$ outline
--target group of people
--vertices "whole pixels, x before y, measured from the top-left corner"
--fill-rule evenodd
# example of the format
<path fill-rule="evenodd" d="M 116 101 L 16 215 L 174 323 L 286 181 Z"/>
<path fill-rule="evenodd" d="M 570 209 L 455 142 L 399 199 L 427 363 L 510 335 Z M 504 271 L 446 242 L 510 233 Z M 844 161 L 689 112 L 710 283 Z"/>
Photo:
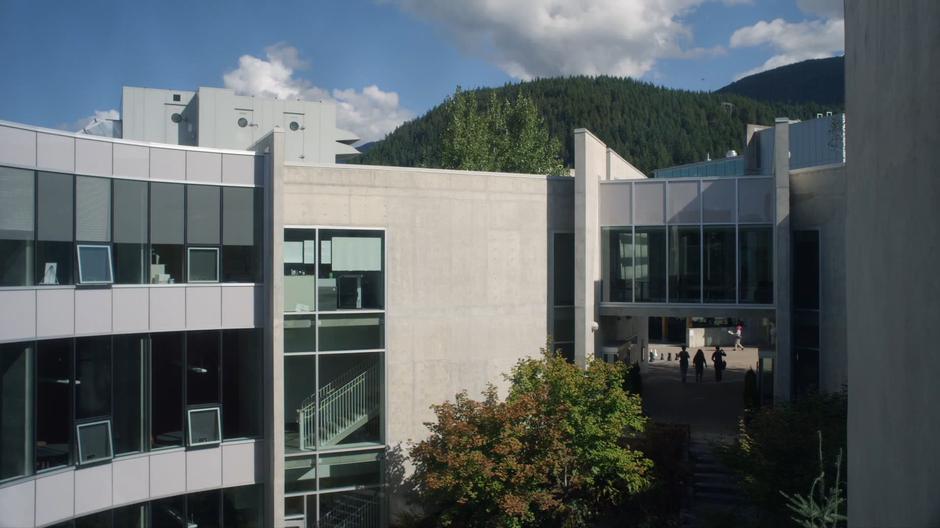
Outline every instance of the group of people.
<path fill-rule="evenodd" d="M 719 382 L 722 380 L 722 373 L 726 366 L 726 362 L 724 358 L 727 354 L 720 346 L 716 345 L 711 357 L 715 373 L 715 380 Z M 701 382 L 703 378 L 706 361 L 704 353 L 702 349 L 698 349 L 692 360 L 695 370 L 695 376 L 696 382 Z M 690 357 L 687 347 L 683 345 L 678 355 L 681 374 L 682 379 L 682 383 L 686 383 Z"/>

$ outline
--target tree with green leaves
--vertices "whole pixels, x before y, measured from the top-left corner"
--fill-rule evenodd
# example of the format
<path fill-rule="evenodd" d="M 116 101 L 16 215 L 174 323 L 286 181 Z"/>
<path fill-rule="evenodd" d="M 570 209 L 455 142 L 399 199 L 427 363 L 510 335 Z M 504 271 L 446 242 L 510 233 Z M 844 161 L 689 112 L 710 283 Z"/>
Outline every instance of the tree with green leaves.
<path fill-rule="evenodd" d="M 513 99 L 502 98 L 492 91 L 486 101 L 478 100 L 476 92 L 464 92 L 458 87 L 454 95 L 445 102 L 448 119 L 442 140 L 442 166 L 446 168 L 466 170 L 562 175 L 567 173 L 560 156 L 561 146 L 559 140 L 550 138 L 544 120 L 531 100 L 521 92 Z"/>
<path fill-rule="evenodd" d="M 413 479 L 418 505 L 426 514 L 427 526 L 477 527 L 586 526 L 603 511 L 645 490 L 650 485 L 652 462 L 633 446 L 646 425 L 639 397 L 623 391 L 623 383 L 629 367 L 594 362 L 586 369 L 577 368 L 555 353 L 543 351 L 543 357 L 519 361 L 507 378 L 511 384 L 507 398 L 501 401 L 492 385 L 483 395 L 482 401 L 474 401 L 465 392 L 458 394 L 455 401 L 433 406 L 437 421 L 427 424 L 432 434 L 409 451 L 415 468 Z"/>

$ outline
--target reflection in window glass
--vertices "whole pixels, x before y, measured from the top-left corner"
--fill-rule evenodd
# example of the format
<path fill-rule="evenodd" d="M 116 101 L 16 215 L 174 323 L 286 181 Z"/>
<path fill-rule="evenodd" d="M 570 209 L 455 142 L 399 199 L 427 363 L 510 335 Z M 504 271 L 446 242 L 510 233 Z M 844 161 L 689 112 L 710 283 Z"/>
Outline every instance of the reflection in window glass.
<path fill-rule="evenodd" d="M 377 528 L 381 526 L 381 502 L 378 490 L 357 490 L 350 492 L 333 493 L 320 495 L 320 505 L 319 520 L 320 526 L 335 526 L 339 523 L 344 522 L 351 526 L 366 528 Z"/>
<path fill-rule="evenodd" d="M 336 354 L 319 356 L 319 386 L 318 390 L 319 406 L 319 446 L 325 448 L 370 443 L 381 443 L 382 397 L 384 390 L 382 363 L 382 354 Z"/>
<path fill-rule="evenodd" d="M 181 333 L 161 333 L 151 335 L 151 448 L 183 445 L 183 345 Z"/>
<path fill-rule="evenodd" d="M 198 408 L 187 409 L 187 426 L 188 436 L 187 445 L 192 446 L 215 445 L 221 442 L 220 407 L 205 407 L 201 406 Z"/>
<path fill-rule="evenodd" d="M 316 231 L 311 229 L 286 229 L 284 235 L 283 259 L 284 263 L 284 312 L 307 312 L 314 311 L 316 303 Z M 331 281 L 327 293 L 335 297 L 335 281 Z"/>
<path fill-rule="evenodd" d="M 632 228 L 622 228 L 620 229 L 609 229 L 606 234 L 606 248 L 607 259 L 606 263 L 607 273 L 608 300 L 612 302 L 633 302 L 633 237 Z"/>
<path fill-rule="evenodd" d="M 381 483 L 381 452 L 358 452 L 321 455 L 319 460 L 320 486 L 321 490 L 344 487 L 376 485 Z"/>
<path fill-rule="evenodd" d="M 109 419 L 77 424 L 76 429 L 77 451 L 77 463 L 81 465 L 111 459 L 113 455 L 111 424 Z"/>
<path fill-rule="evenodd" d="M 122 244 L 116 243 L 113 245 L 114 277 L 114 282 L 118 284 L 142 284 L 147 283 L 148 277 L 147 264 L 148 266 L 147 248 L 147 244 Z"/>
<path fill-rule="evenodd" d="M 751 227 L 739 226 L 739 255 L 740 275 L 739 294 L 741 303 L 764 303 L 768 304 L 773 302 L 773 246 L 772 227 L 757 226 Z"/>
<path fill-rule="evenodd" d="M 218 249 L 212 248 L 188 248 L 188 282 L 219 282 L 219 254 Z"/>
<path fill-rule="evenodd" d="M 109 284 L 113 282 L 111 264 L 111 250 L 110 246 L 102 245 L 78 245 L 77 248 L 79 272 L 79 282 L 83 284 Z"/>
<path fill-rule="evenodd" d="M 357 314 L 355 315 L 328 315 L 320 316 L 318 322 L 319 329 L 320 351 L 365 350 L 384 348 L 384 316 L 380 314 Z"/>
<path fill-rule="evenodd" d="M 27 438 L 28 426 L 29 386 L 27 378 L 27 369 L 31 346 L 24 343 L 12 343 L 8 344 L 0 344 L 0 432 L 0 481 L 27 474 L 28 469 L 27 460 L 28 444 L 31 440 Z"/>
<path fill-rule="evenodd" d="M 222 387 L 223 419 L 224 435 L 225 439 L 252 437 L 260 435 L 260 414 L 262 397 L 261 390 L 261 371 L 262 329 L 240 329 L 238 330 L 223 330 L 223 374 Z"/>
<path fill-rule="evenodd" d="M 284 359 L 284 408 L 285 450 L 288 453 L 315 449 L 316 381 L 316 357 L 312 355 L 286 355 Z"/>
<path fill-rule="evenodd" d="M 340 309 L 382 309 L 384 305 L 384 282 L 383 278 L 384 260 L 383 256 L 384 234 L 380 232 L 351 230 L 321 230 L 319 248 L 319 279 L 318 284 L 319 310 L 324 311 Z"/>
<path fill-rule="evenodd" d="M 35 436 L 36 440 L 35 454 L 37 471 L 69 464 L 71 441 L 71 416 L 72 398 L 71 371 L 72 341 L 68 339 L 39 341 L 37 345 L 36 364 L 37 375 L 35 416 L 36 424 Z"/>
<path fill-rule="evenodd" d="M 34 171 L 0 167 L 0 286 L 24 286 L 33 284 L 33 264 L 32 257 L 35 222 L 34 212 L 35 198 Z"/>
<path fill-rule="evenodd" d="M 285 493 L 295 493 L 316 490 L 316 463 L 314 454 L 309 456 L 289 457 L 285 459 Z"/>
<path fill-rule="evenodd" d="M 146 344 L 146 337 L 137 335 L 114 335 L 113 340 L 113 390 L 114 394 L 112 416 L 115 454 L 138 452 L 142 450 L 142 431 L 144 415 L 142 404 L 142 360 Z"/>
<path fill-rule="evenodd" d="M 700 302 L 700 292 L 701 232 L 699 227 L 685 227 L 671 226 L 669 233 L 669 302 Z"/>
<path fill-rule="evenodd" d="M 109 416 L 111 412 L 111 336 L 106 336 L 77 338 L 75 342 L 76 418 L 80 420 L 89 418 Z"/>
<path fill-rule="evenodd" d="M 704 260 L 703 267 L 704 303 L 734 303 L 736 299 L 736 289 L 735 285 L 736 273 L 735 228 L 731 226 L 704 226 L 703 231 L 704 244 L 703 253 Z"/>
<path fill-rule="evenodd" d="M 287 353 L 300 352 L 312 352 L 316 350 L 316 332 L 315 317 L 312 315 L 299 315 L 297 316 L 286 316 L 284 322 L 284 350 Z"/>
<path fill-rule="evenodd" d="M 635 230 L 634 249 L 635 289 L 635 302 L 665 302 L 666 298 L 666 230 L 662 227 L 637 227 Z"/>

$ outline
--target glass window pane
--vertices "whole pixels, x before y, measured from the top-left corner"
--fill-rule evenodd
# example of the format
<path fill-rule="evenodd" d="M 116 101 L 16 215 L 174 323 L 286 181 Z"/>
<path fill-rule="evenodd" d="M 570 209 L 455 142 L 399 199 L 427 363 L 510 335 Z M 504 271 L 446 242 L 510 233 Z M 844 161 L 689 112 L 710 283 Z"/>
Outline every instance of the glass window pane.
<path fill-rule="evenodd" d="M 188 521 L 197 528 L 218 528 L 222 525 L 220 516 L 221 512 L 221 490 L 211 490 L 202 492 L 187 494 L 187 505 Z"/>
<path fill-rule="evenodd" d="M 319 386 L 318 391 L 319 407 L 318 420 L 319 442 L 321 449 L 331 447 L 381 443 L 381 432 L 384 385 L 383 376 L 383 354 L 359 354 L 319 355 Z"/>
<path fill-rule="evenodd" d="M 669 234 L 669 251 L 670 255 L 669 268 L 670 281 L 669 286 L 669 302 L 675 302 L 695 303 L 700 302 L 700 294 L 701 232 L 699 227 L 685 227 L 671 226 Z"/>
<path fill-rule="evenodd" d="M 739 247 L 740 278 L 739 293 L 741 303 L 764 303 L 768 304 L 773 302 L 773 240 L 771 227 L 751 227 L 739 226 Z"/>
<path fill-rule="evenodd" d="M 156 500 L 150 502 L 151 516 L 151 528 L 180 528 L 184 527 L 189 528 L 186 515 L 186 495 L 175 496 Z"/>
<path fill-rule="evenodd" d="M 187 405 L 216 404 L 220 403 L 220 331 L 215 331 L 187 332 L 186 365 L 187 386 L 186 384 Z"/>
<path fill-rule="evenodd" d="M 76 241 L 108 242 L 111 240 L 111 179 L 77 176 L 76 181 Z"/>
<path fill-rule="evenodd" d="M 360 315 L 321 315 L 318 320 L 319 334 L 319 351 L 359 350 L 384 349 L 384 316 L 380 314 L 362 314 Z"/>
<path fill-rule="evenodd" d="M 110 416 L 111 410 L 111 336 L 97 336 L 80 338 L 75 340 L 76 418 L 80 420 L 90 418 Z"/>
<path fill-rule="evenodd" d="M 147 244 L 115 243 L 113 246 L 113 264 L 115 276 L 113 281 L 118 284 L 144 284 L 148 282 L 149 278 L 147 267 L 149 261 L 147 248 Z"/>
<path fill-rule="evenodd" d="M 146 337 L 137 335 L 114 335 L 113 340 L 113 400 L 112 423 L 114 439 L 114 450 L 118 454 L 142 451 L 142 430 L 144 413 L 142 406 L 142 361 L 146 345 Z"/>
<path fill-rule="evenodd" d="M 221 442 L 220 407 L 208 407 L 204 408 L 187 409 L 187 416 L 188 438 L 187 446 L 196 446 L 215 445 Z"/>
<path fill-rule="evenodd" d="M 359 490 L 351 492 L 332 493 L 320 495 L 319 526 L 354 526 L 364 528 L 378 528 L 383 525 L 381 517 L 381 497 L 378 490 Z"/>
<path fill-rule="evenodd" d="M 295 496 L 291 497 L 285 497 L 285 517 L 296 517 L 303 518 L 304 514 L 304 496 Z"/>
<path fill-rule="evenodd" d="M 677 182 L 671 181 L 669 184 L 668 194 L 669 198 L 669 223 L 699 223 L 701 212 L 701 201 L 699 196 L 698 181 L 685 181 Z"/>
<path fill-rule="evenodd" d="M 72 339 L 60 339 L 56 340 L 39 341 L 37 345 L 36 368 L 36 399 L 35 414 L 36 426 L 35 435 L 36 439 L 35 454 L 37 471 L 69 464 L 70 454 L 72 390 L 71 382 L 72 362 Z"/>
<path fill-rule="evenodd" d="M 29 385 L 27 378 L 29 356 L 31 352 L 30 343 L 11 343 L 9 344 L 0 344 L 0 480 L 27 475 L 27 454 L 30 440 L 27 436 L 29 429 L 27 425 L 30 396 Z"/>
<path fill-rule="evenodd" d="M 179 184 L 157 183 L 150 183 L 150 235 L 152 244 L 184 244 L 184 186 Z"/>
<path fill-rule="evenodd" d="M 722 180 L 702 181 L 703 222 L 710 223 L 731 223 L 735 221 L 735 195 L 736 181 L 733 179 L 720 179 Z"/>
<path fill-rule="evenodd" d="M 37 239 L 44 241 L 69 242 L 73 241 L 73 184 L 74 180 L 72 175 L 46 172 L 39 172 L 37 179 L 38 206 L 37 211 Z"/>
<path fill-rule="evenodd" d="M 285 241 L 283 250 L 284 270 L 284 312 L 307 312 L 315 310 L 316 300 L 316 230 L 289 229 L 284 232 Z M 329 286 L 326 291 L 322 292 L 332 309 L 335 309 L 335 280 L 328 280 Z"/>
<path fill-rule="evenodd" d="M 153 284 L 173 284 L 181 281 L 183 266 L 183 245 L 155 244 L 151 246 L 150 255 L 150 282 Z"/>
<path fill-rule="evenodd" d="M 704 260 L 703 265 L 704 301 L 716 303 L 734 303 L 736 299 L 736 270 L 735 228 L 731 226 L 705 226 L 703 235 L 704 239 Z"/>
<path fill-rule="evenodd" d="M 113 183 L 114 233 L 114 243 L 143 244 L 147 243 L 148 213 L 148 187 L 146 182 L 115 179 Z"/>
<path fill-rule="evenodd" d="M 303 315 L 299 316 L 286 316 L 284 323 L 284 353 L 305 352 L 312 352 L 316 351 L 316 336 L 315 317 L 312 315 Z"/>
<path fill-rule="evenodd" d="M 819 309 L 819 275 L 820 271 L 819 250 L 819 231 L 794 231 L 792 235 L 793 289 L 793 308 L 798 309 Z"/>
<path fill-rule="evenodd" d="M 37 241 L 35 245 L 36 265 L 36 280 L 38 285 L 63 285 L 72 284 L 73 244 L 72 242 L 61 242 Z"/>
<path fill-rule="evenodd" d="M 319 309 L 323 311 L 341 309 L 380 309 L 384 307 L 384 233 L 371 231 L 337 230 L 320 230 L 319 265 Z"/>
<path fill-rule="evenodd" d="M 218 249 L 210 248 L 188 248 L 188 282 L 218 282 Z"/>
<path fill-rule="evenodd" d="M 599 214 L 601 226 L 621 226 L 633 224 L 632 211 L 632 183 L 624 181 L 603 181 L 599 189 Z"/>
<path fill-rule="evenodd" d="M 112 509 L 114 526 L 121 528 L 145 528 L 146 506 L 143 504 L 136 504 L 134 505 Z"/>
<path fill-rule="evenodd" d="M 260 255 L 257 246 L 224 246 L 222 253 L 222 278 L 223 282 L 239 282 L 248 283 L 261 282 L 261 270 Z"/>
<path fill-rule="evenodd" d="M 25 286 L 33 284 L 33 273 L 34 263 L 33 240 L 0 240 L 0 286 Z"/>
<path fill-rule="evenodd" d="M 187 244 L 209 244 L 216 245 L 220 243 L 220 225 L 221 221 L 220 208 L 220 187 L 200 185 L 187 185 L 187 192 Z"/>
<path fill-rule="evenodd" d="M 34 232 L 34 172 L 29 170 L 0 167 L 0 240 L 32 240 Z"/>
<path fill-rule="evenodd" d="M 382 453 L 374 452 L 358 452 L 321 455 L 318 466 L 320 477 L 320 490 L 352 486 L 362 486 L 377 485 L 381 483 Z"/>
<path fill-rule="evenodd" d="M 652 182 L 650 183 L 638 183 L 634 185 L 635 199 L 635 223 L 638 225 L 663 225 L 665 217 L 664 204 L 665 194 L 663 182 Z"/>
<path fill-rule="evenodd" d="M 774 181 L 769 178 L 746 178 L 738 180 L 738 198 L 739 222 L 748 223 L 756 222 L 760 223 L 769 222 L 774 222 Z"/>
<path fill-rule="evenodd" d="M 306 499 L 306 520 L 305 524 L 306 528 L 320 528 L 317 515 L 318 509 L 318 495 L 309 495 L 305 497 Z"/>
<path fill-rule="evenodd" d="M 79 465 L 111 459 L 113 456 L 112 448 L 110 420 L 102 420 L 89 423 L 76 424 L 76 439 L 78 443 L 77 450 L 77 461 Z"/>
<path fill-rule="evenodd" d="M 224 187 L 222 191 L 223 207 L 222 227 L 223 257 L 223 281 L 228 282 L 259 282 L 262 268 L 260 257 L 262 244 L 260 234 L 262 222 L 262 191 L 258 189 Z"/>
<path fill-rule="evenodd" d="M 101 512 L 77 518 L 74 521 L 74 528 L 101 528 L 122 527 L 126 525 L 117 525 L 113 524 L 112 513 L 110 510 Z"/>
<path fill-rule="evenodd" d="M 316 490 L 316 459 L 315 455 L 306 456 L 288 457 L 284 461 L 285 473 L 285 493 L 296 493 Z"/>
<path fill-rule="evenodd" d="M 260 416 L 262 396 L 261 392 L 262 384 L 261 375 L 262 329 L 240 329 L 238 330 L 223 330 L 222 362 L 223 418 L 224 435 L 225 439 L 236 438 L 260 436 Z"/>
<path fill-rule="evenodd" d="M 160 333 L 151 335 L 151 386 L 150 390 L 151 412 L 151 448 L 183 445 L 183 333 Z"/>
<path fill-rule="evenodd" d="M 665 302 L 666 298 L 666 233 L 665 228 L 651 227 L 638 227 L 635 232 L 634 247 L 635 297 L 635 302 Z"/>
<path fill-rule="evenodd" d="M 556 233 L 554 237 L 553 256 L 553 305 L 558 306 L 574 306 L 574 235 L 570 233 Z"/>
<path fill-rule="evenodd" d="M 574 341 L 574 307 L 553 307 L 553 320 L 552 337 L 555 342 Z"/>
<path fill-rule="evenodd" d="M 605 238 L 607 259 L 605 263 L 606 271 L 607 300 L 614 302 L 633 302 L 633 238 L 632 229 L 626 228 L 624 229 L 608 229 Z"/>
<path fill-rule="evenodd" d="M 79 269 L 79 282 L 85 284 L 110 284 L 112 281 L 111 258 L 111 250 L 110 246 L 84 245 L 78 245 L 77 249 Z"/>
<path fill-rule="evenodd" d="M 291 356 L 284 356 L 284 392 L 285 452 L 289 453 L 315 449 L 316 407 L 316 357 L 312 355 Z"/>
<path fill-rule="evenodd" d="M 249 528 L 262 528 L 263 498 L 261 485 L 251 485 L 223 489 L 223 519 L 226 527 Z"/>

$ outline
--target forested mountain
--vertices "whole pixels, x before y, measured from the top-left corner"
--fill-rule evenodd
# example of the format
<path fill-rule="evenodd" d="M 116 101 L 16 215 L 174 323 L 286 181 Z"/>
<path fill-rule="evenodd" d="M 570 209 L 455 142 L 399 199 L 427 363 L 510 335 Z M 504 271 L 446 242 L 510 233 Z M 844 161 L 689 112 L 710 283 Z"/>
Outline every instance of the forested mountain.
<path fill-rule="evenodd" d="M 745 77 L 718 90 L 719 93 L 732 93 L 764 101 L 797 102 L 814 102 L 822 104 L 844 106 L 844 56 L 809 60 L 780 67 Z"/>
<path fill-rule="evenodd" d="M 702 160 L 709 154 L 713 157 L 722 156 L 729 149 L 742 150 L 746 123 L 771 124 L 776 116 L 806 119 L 826 110 L 841 111 L 841 105 L 799 104 L 761 102 L 731 93 L 693 92 L 666 88 L 626 78 L 580 76 L 543 79 L 478 90 L 479 101 L 487 101 L 492 90 L 502 97 L 514 98 L 518 92 L 524 92 L 536 105 L 544 118 L 551 137 L 558 138 L 562 144 L 562 158 L 568 166 L 573 166 L 573 129 L 586 128 L 647 174 L 656 168 Z M 448 119 L 445 105 L 439 105 L 420 117 L 403 124 L 352 162 L 367 164 L 424 167 L 440 167 L 442 158 L 441 141 Z"/>

